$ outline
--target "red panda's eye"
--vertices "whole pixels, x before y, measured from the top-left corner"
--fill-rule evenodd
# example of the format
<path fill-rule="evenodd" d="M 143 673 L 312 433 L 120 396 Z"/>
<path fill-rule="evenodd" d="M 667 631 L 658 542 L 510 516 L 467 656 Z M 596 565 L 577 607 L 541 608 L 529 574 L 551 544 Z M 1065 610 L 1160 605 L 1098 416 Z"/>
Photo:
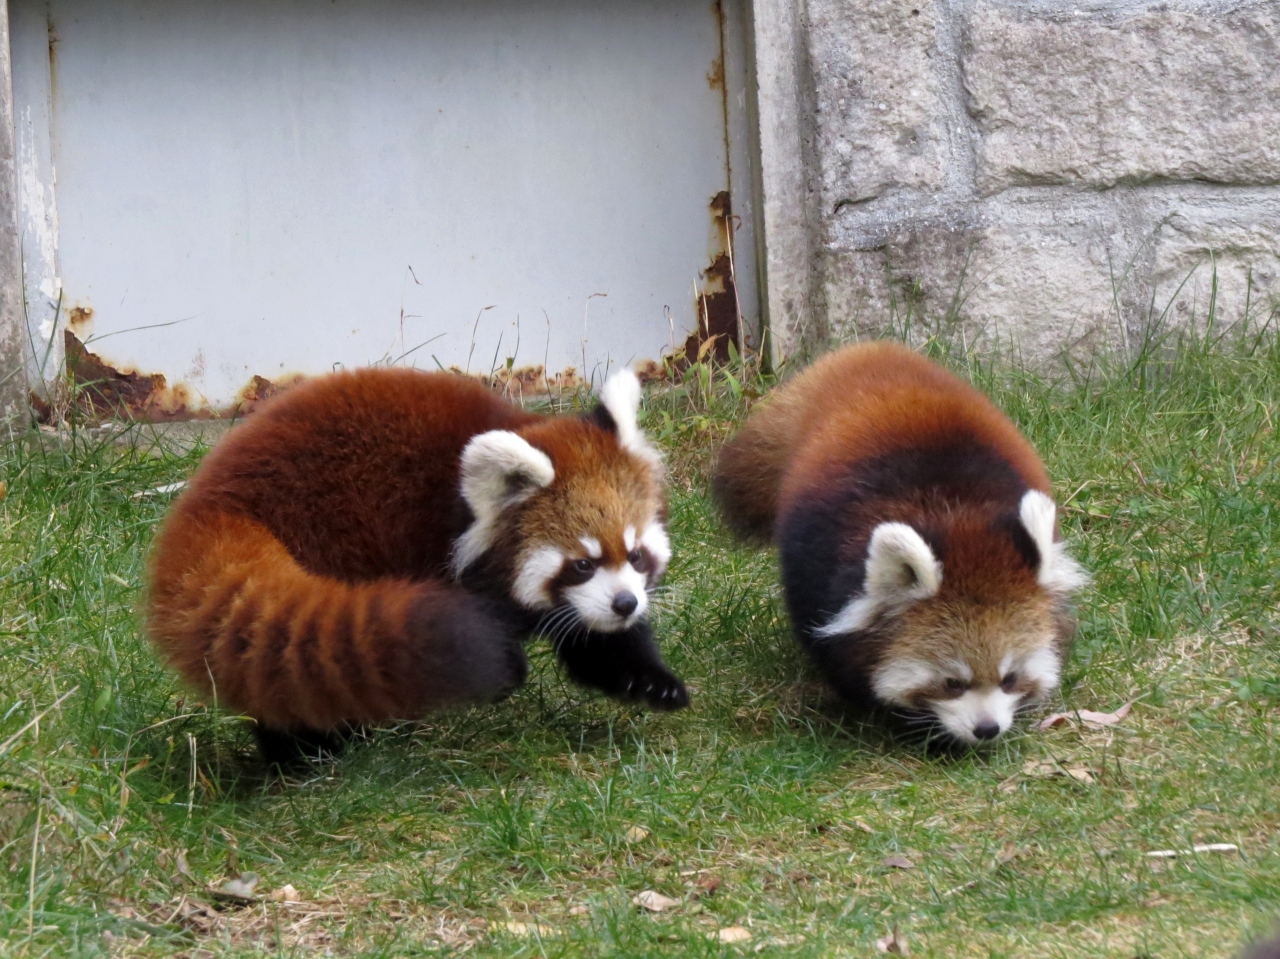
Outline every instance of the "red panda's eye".
<path fill-rule="evenodd" d="M 943 684 L 944 690 L 948 693 L 958 695 L 963 693 L 968 689 L 969 684 L 957 678 L 947 678 Z"/>
<path fill-rule="evenodd" d="M 642 549 L 637 549 L 630 552 L 627 558 L 629 563 L 639 572 L 647 572 L 651 566 L 647 552 Z"/>
<path fill-rule="evenodd" d="M 1001 688 L 1004 692 L 1008 693 L 1012 691 L 1019 681 L 1019 675 L 1015 672 L 1010 672 L 1003 677 L 1001 681 Z"/>
<path fill-rule="evenodd" d="M 575 560 L 572 565 L 574 570 L 579 573 L 585 574 L 589 574 L 593 572 L 596 565 L 594 560 L 587 558 Z"/>

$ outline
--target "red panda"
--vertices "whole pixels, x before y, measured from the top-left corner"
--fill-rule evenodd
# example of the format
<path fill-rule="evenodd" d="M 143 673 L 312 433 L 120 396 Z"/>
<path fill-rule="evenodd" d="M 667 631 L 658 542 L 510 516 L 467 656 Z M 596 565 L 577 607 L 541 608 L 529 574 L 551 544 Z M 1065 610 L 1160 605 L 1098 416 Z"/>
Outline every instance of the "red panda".
<path fill-rule="evenodd" d="M 743 538 L 776 542 L 787 608 L 802 646 L 837 693 L 855 704 L 885 706 L 964 744 L 994 739 L 1009 729 L 1019 708 L 1041 699 L 1057 686 L 1074 627 L 1068 599 L 1087 579 L 1056 535 L 1056 509 L 1047 473 L 1035 451 L 1008 418 L 979 391 L 902 345 L 883 342 L 846 347 L 823 358 L 768 397 L 720 453 L 712 492 L 731 528 Z"/>
<path fill-rule="evenodd" d="M 418 717 L 447 704 L 495 701 L 521 685 L 527 673 L 522 641 L 535 633 L 549 636 L 570 678 L 614 696 L 662 709 L 679 709 L 689 702 L 684 684 L 664 666 L 647 620 L 648 595 L 669 562 L 662 461 L 636 425 L 641 385 L 628 370 L 605 383 L 599 406 L 589 415 L 546 416 L 523 411 L 463 376 L 385 368 L 333 374 L 304 382 L 272 400 L 231 431 L 206 457 L 163 522 L 150 558 L 146 624 L 155 646 L 186 681 L 221 704 L 255 718 L 267 758 L 355 724 Z"/>

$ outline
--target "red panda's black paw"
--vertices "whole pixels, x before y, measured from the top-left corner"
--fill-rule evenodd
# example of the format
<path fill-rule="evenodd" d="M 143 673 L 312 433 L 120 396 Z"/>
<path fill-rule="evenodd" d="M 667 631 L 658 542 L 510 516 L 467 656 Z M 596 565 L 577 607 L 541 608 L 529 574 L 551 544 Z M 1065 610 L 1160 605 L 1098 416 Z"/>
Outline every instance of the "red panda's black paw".
<path fill-rule="evenodd" d="M 680 679 L 664 669 L 654 668 L 628 678 L 621 694 L 621 698 L 642 702 L 654 710 L 671 711 L 682 709 L 689 705 L 689 696 L 685 685 Z"/>
<path fill-rule="evenodd" d="M 579 637 L 574 642 L 558 644 L 556 652 L 572 679 L 582 685 L 597 688 L 614 699 L 641 703 L 652 709 L 670 711 L 685 708 L 689 703 L 689 695 L 683 682 L 666 668 L 653 637 L 651 624 L 641 619 L 625 631 L 614 633 L 592 633 Z"/>

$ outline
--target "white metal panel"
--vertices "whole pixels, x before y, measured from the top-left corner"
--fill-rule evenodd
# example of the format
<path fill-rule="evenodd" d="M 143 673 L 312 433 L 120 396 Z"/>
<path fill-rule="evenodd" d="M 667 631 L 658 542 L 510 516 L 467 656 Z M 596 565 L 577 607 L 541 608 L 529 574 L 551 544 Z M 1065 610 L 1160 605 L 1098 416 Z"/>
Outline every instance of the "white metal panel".
<path fill-rule="evenodd" d="M 52 132 L 64 314 L 87 308 L 93 319 L 77 331 L 111 362 L 186 383 L 198 401 L 225 408 L 249 379 L 390 361 L 425 343 L 403 362 L 489 370 L 494 363 L 578 368 L 597 378 L 607 364 L 655 357 L 696 325 L 692 288 L 720 243 L 708 203 L 729 185 L 727 105 L 715 78 L 723 39 L 716 5 L 695 0 L 51 0 L 48 7 Z M 748 222 L 736 248 L 740 278 L 754 273 Z M 741 298 L 748 323 L 755 324 L 753 283 Z M 744 98 L 745 76 L 734 75 L 729 90 Z M 726 61 L 745 72 L 740 48 Z M 15 9 L 45 4 L 12 0 Z"/>

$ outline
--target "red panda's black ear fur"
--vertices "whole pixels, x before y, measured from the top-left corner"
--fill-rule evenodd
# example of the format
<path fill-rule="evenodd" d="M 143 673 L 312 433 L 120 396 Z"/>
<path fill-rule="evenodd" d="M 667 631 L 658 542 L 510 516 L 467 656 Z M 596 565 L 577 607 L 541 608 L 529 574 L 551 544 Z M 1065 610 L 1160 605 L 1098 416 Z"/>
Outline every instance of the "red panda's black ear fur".
<path fill-rule="evenodd" d="M 1056 528 L 1056 505 L 1050 496 L 1034 488 L 1023 495 L 1019 507 L 1019 519 L 1034 542 L 1039 556 L 1037 579 L 1040 585 L 1051 593 L 1068 595 L 1088 583 L 1089 578 L 1081 566 L 1067 553 L 1065 544 L 1055 540 Z"/>
<path fill-rule="evenodd" d="M 584 418 L 601 429 L 612 434 L 617 435 L 618 430 L 617 425 L 607 408 L 602 404 L 598 404 L 589 412 L 584 414 Z"/>

